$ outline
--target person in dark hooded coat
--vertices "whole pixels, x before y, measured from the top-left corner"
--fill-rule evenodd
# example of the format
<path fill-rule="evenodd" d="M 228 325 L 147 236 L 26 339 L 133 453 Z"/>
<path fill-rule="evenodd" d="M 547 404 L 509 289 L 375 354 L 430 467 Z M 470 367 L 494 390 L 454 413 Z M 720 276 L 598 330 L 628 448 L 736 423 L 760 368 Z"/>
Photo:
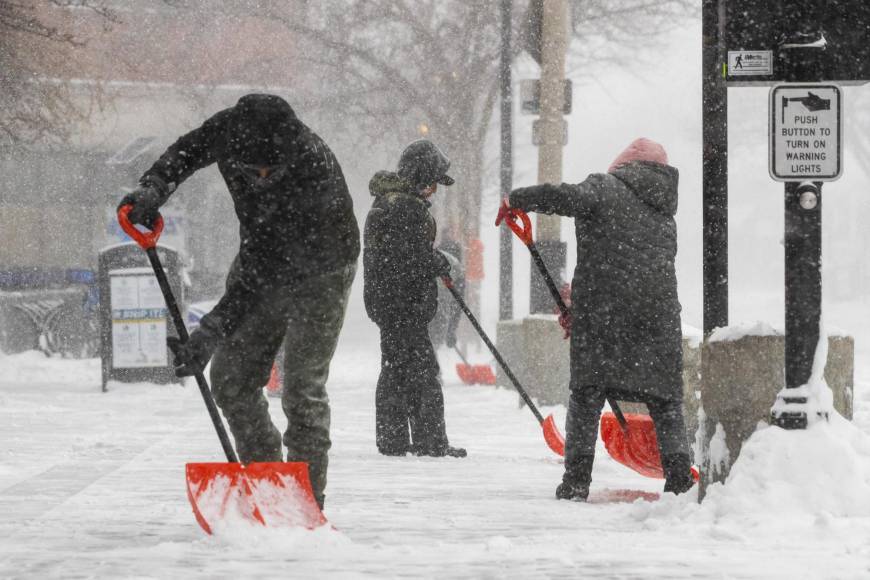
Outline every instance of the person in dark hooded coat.
<path fill-rule="evenodd" d="M 682 372 L 681 323 L 674 262 L 677 249 L 676 223 L 678 171 L 667 164 L 667 155 L 660 145 L 646 139 L 637 139 L 616 160 L 605 174 L 593 174 L 580 184 L 542 185 L 513 190 L 509 199 L 509 207 L 575 218 L 577 263 L 572 284 L 571 361 L 570 396 L 567 424 L 565 472 L 556 494 L 559 499 L 585 500 L 588 496 L 599 421 L 606 394 L 618 400 L 645 402 L 654 421 L 666 479 L 665 490 L 680 493 L 689 489 L 693 483 L 682 406 Z"/>
<path fill-rule="evenodd" d="M 250 94 L 241 98 L 236 105 L 211 116 L 203 125 L 178 139 L 140 179 L 140 188 L 124 197 L 119 206 L 132 205 L 130 220 L 152 228 L 160 207 L 183 181 L 199 169 L 216 163 L 232 198 L 240 225 L 240 249 L 228 275 L 225 294 L 183 345 L 172 342 L 178 376 L 200 373 L 214 354 L 210 373 L 215 400 L 229 423 L 241 463 L 282 461 L 281 434 L 271 421 L 264 392 L 277 351 L 284 342 L 284 378 L 282 406 L 289 422 L 282 441 L 288 448 L 287 461 L 307 462 L 316 500 L 323 507 L 329 446 L 330 411 L 325 385 L 341 327 L 360 249 L 359 232 L 345 178 L 336 158 L 322 139 L 298 119 L 288 102 L 276 95 Z"/>
<path fill-rule="evenodd" d="M 381 337 L 382 367 L 376 390 L 376 443 L 379 451 L 386 455 L 404 455 L 410 451 L 419 455 L 465 457 L 466 450 L 449 446 L 445 425 L 443 396 L 437 359 L 427 328 L 437 309 L 437 278 L 451 273 L 449 259 L 432 247 L 436 236 L 436 224 L 429 210 L 429 197 L 435 193 L 438 184 L 450 185 L 455 182 L 447 174 L 450 163 L 446 156 L 429 140 L 419 140 L 410 144 L 402 153 L 397 172 L 378 171 L 368 184 L 374 201 L 367 217 L 364 232 L 364 299 L 368 316 L 379 326 Z"/>

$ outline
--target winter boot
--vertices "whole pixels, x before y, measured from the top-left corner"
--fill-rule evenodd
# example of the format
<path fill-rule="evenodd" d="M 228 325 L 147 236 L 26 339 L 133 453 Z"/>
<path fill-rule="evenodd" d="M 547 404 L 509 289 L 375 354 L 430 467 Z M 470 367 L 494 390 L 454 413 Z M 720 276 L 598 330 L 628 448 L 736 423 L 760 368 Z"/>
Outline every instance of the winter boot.
<path fill-rule="evenodd" d="M 572 484 L 564 482 L 564 481 L 558 485 L 555 494 L 556 498 L 560 500 L 568 500 L 580 502 L 584 502 L 587 500 L 589 493 L 589 484 Z"/>
<path fill-rule="evenodd" d="M 592 465 L 594 460 L 594 456 L 580 456 L 571 460 L 570 462 L 566 460 L 566 469 L 564 474 L 562 483 L 557 487 L 555 494 L 557 499 L 585 502 L 588 498 L 591 479 Z"/>
<path fill-rule="evenodd" d="M 452 447 L 448 445 L 444 451 L 444 455 L 457 458 L 463 458 L 467 456 L 467 452 L 465 448 Z"/>
<path fill-rule="evenodd" d="M 666 480 L 664 488 L 664 492 L 678 494 L 684 493 L 691 489 L 695 482 L 691 472 L 691 461 L 687 454 L 676 453 L 662 457 L 662 465 Z"/>
<path fill-rule="evenodd" d="M 408 447 L 394 447 L 379 446 L 378 449 L 379 453 L 386 456 L 397 456 L 404 457 L 409 451 Z"/>
<path fill-rule="evenodd" d="M 414 446 L 413 453 L 419 456 L 444 457 L 448 457 L 463 458 L 467 456 L 467 451 L 463 448 L 455 447 L 448 445 L 432 448 L 430 447 Z"/>

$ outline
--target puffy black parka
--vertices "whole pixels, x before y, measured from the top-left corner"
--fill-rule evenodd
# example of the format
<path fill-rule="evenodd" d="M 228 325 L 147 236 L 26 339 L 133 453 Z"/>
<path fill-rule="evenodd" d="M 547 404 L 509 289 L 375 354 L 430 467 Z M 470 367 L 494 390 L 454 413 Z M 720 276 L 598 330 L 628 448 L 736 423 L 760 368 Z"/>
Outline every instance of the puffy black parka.
<path fill-rule="evenodd" d="M 435 256 L 433 245 L 436 235 L 436 224 L 428 209 L 431 204 L 416 192 L 416 188 L 393 172 L 379 171 L 371 180 L 369 186 L 374 201 L 367 217 L 364 232 L 364 299 L 368 315 L 378 326 L 427 325 L 434 317 L 437 307 L 437 279 L 439 261 Z"/>
<path fill-rule="evenodd" d="M 676 222 L 678 171 L 673 167 L 652 162 L 636 161 L 621 166 L 607 174 L 593 174 L 580 184 L 544 185 L 518 189 L 511 193 L 510 205 L 524 210 L 574 217 L 577 242 L 577 263 L 572 284 L 571 386 L 576 389 L 586 385 L 600 385 L 622 400 L 646 400 L 650 397 L 677 400 L 682 398 L 682 358 L 680 311 L 674 262 L 677 249 Z"/>
<path fill-rule="evenodd" d="M 165 188 L 166 196 L 198 169 L 216 163 L 231 195 L 240 225 L 240 248 L 223 297 L 213 311 L 203 318 L 201 328 L 219 338 L 233 333 L 249 311 L 274 289 L 295 284 L 308 277 L 331 272 L 356 261 L 360 252 L 359 231 L 343 173 L 333 153 L 320 137 L 298 119 L 288 103 L 275 95 L 253 94 L 242 97 L 236 106 L 218 112 L 198 128 L 177 139 L 142 177 L 141 182 L 157 184 Z M 287 170 L 280 179 L 264 188 L 253 187 L 243 174 L 244 164 L 285 165 Z"/>

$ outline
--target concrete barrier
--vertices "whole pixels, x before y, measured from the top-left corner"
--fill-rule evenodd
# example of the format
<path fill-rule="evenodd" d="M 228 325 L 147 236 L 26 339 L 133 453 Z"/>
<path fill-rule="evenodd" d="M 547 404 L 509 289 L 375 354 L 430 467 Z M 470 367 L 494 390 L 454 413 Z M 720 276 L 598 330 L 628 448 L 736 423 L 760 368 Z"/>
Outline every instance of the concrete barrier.
<path fill-rule="evenodd" d="M 701 409 L 698 413 L 699 425 L 696 440 L 696 452 L 699 456 L 702 474 L 701 496 L 711 483 L 724 482 L 745 441 L 752 435 L 761 423 L 768 423 L 771 408 L 779 391 L 785 386 L 784 360 L 784 336 L 765 325 L 759 324 L 752 327 L 717 329 L 702 346 Z M 846 336 L 829 336 L 829 351 L 824 376 L 834 395 L 834 408 L 851 421 L 853 404 L 854 340 Z"/>
<path fill-rule="evenodd" d="M 568 401 L 570 372 L 569 357 L 569 341 L 564 339 L 564 334 L 556 316 L 546 315 L 537 315 L 523 319 L 498 322 L 496 344 L 502 356 L 529 395 L 541 405 L 567 405 Z M 499 366 L 497 372 L 497 384 L 512 389 L 511 382 Z"/>

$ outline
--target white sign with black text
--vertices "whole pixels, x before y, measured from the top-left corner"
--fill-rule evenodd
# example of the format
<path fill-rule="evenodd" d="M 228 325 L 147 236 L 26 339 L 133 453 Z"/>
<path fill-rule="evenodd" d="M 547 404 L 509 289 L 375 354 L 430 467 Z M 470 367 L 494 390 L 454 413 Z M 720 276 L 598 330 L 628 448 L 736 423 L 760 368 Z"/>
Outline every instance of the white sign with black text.
<path fill-rule="evenodd" d="M 832 181 L 838 179 L 842 173 L 841 91 L 838 86 L 827 84 L 783 84 L 772 87 L 770 92 L 769 169 L 771 177 L 778 181 Z"/>
<path fill-rule="evenodd" d="M 728 65 L 727 72 L 728 76 L 769 76 L 773 74 L 773 64 L 772 51 L 750 51 L 743 50 L 739 51 L 728 51 Z"/>
<path fill-rule="evenodd" d="M 109 271 L 110 280 L 112 323 L 112 359 L 114 368 L 164 367 L 168 365 L 166 341 L 167 333 L 166 311 L 165 303 L 156 278 L 148 268 L 132 268 L 128 269 Z"/>

